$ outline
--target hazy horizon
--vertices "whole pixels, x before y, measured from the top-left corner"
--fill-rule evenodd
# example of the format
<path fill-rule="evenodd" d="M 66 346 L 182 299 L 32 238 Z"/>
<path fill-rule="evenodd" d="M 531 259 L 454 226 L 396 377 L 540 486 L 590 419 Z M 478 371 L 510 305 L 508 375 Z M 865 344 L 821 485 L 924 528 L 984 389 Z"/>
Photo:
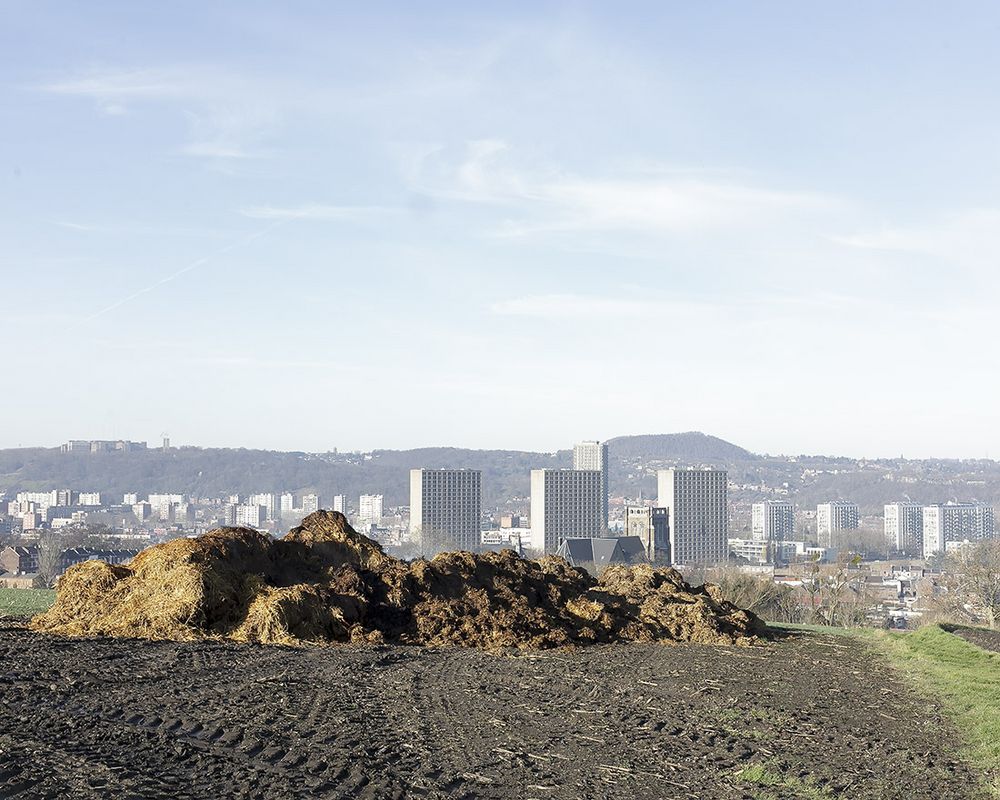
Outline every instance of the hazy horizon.
<path fill-rule="evenodd" d="M 157 439 L 166 430 L 177 444 L 313 451 L 455 446 L 547 452 L 632 431 L 701 430 L 756 452 L 898 457 L 980 458 L 1000 451 L 994 404 L 1000 385 L 994 353 L 1000 217 L 996 39 L 1000 7 L 987 3 L 842 3 L 827 8 L 794 4 L 630 4 L 544 3 L 489 9 L 454 4 L 355 6 L 172 3 L 168 6 L 7 2 L 0 5 L 0 100 L 4 105 L 0 272 L 7 307 L 0 323 L 10 381 L 0 405 L 0 447 L 55 445 L 72 438 Z"/>
<path fill-rule="evenodd" d="M 349 447 L 333 444 L 328 447 L 260 447 L 244 443 L 208 443 L 171 440 L 171 448 L 183 448 L 249 450 L 319 454 L 336 451 L 343 453 L 367 453 L 381 450 L 400 451 L 427 449 L 452 449 L 482 451 L 511 451 L 544 454 L 552 454 L 562 451 L 571 451 L 575 443 L 585 441 L 589 437 L 578 437 L 552 449 L 528 446 L 480 446 L 450 442 L 423 443 L 405 447 L 382 444 Z M 880 460 L 902 459 L 909 461 L 932 460 L 996 460 L 988 454 L 967 456 L 957 456 L 945 454 L 913 454 L 907 453 L 887 454 L 838 452 L 780 451 L 753 448 L 740 441 L 703 431 L 675 431 L 670 432 L 614 434 L 598 441 L 612 441 L 616 439 L 649 436 L 675 436 L 689 434 L 698 434 L 718 439 L 723 442 L 746 450 L 752 454 L 773 457 L 801 457 L 841 458 Z M 101 439 L 105 437 L 80 437 L 74 436 L 58 442 L 40 443 L 24 443 L 0 448 L 7 449 L 57 448 L 70 439 L 89 441 Z M 160 449 L 162 439 L 122 436 L 113 436 L 111 440 L 145 441 L 151 450 Z"/>

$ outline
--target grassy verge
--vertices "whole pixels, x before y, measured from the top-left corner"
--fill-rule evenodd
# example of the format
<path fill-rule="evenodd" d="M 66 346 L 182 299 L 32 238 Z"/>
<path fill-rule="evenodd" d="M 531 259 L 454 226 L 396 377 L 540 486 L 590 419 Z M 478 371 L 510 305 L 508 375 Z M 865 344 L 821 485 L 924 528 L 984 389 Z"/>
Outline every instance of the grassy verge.
<path fill-rule="evenodd" d="M 56 594 L 54 590 L 37 589 L 14 589 L 0 588 L 0 619 L 25 619 L 47 610 L 54 603 Z"/>
<path fill-rule="evenodd" d="M 875 639 L 895 665 L 914 680 L 920 688 L 939 699 L 945 711 L 955 722 L 964 738 L 967 757 L 987 774 L 993 794 L 1000 796 L 1000 684 L 1000 654 L 986 651 L 935 625 L 907 634 L 882 634 Z"/>
<path fill-rule="evenodd" d="M 955 724 L 963 738 L 964 756 L 985 775 L 986 789 L 993 797 L 1000 798 L 1000 654 L 982 649 L 934 624 L 913 632 L 896 632 L 868 629 L 846 629 L 809 625 L 780 624 L 771 627 L 788 630 L 860 637 L 883 652 L 892 664 L 903 673 L 911 684 L 924 695 L 937 701 Z"/>

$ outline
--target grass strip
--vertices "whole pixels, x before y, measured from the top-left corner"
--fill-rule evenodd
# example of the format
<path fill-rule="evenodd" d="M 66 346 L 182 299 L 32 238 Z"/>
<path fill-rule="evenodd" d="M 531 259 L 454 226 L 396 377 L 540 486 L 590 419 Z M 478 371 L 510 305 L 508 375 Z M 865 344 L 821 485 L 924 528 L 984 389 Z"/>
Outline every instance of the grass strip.
<path fill-rule="evenodd" d="M 38 589 L 22 589 L 0 588 L 0 619 L 26 619 L 49 609 L 55 601 L 56 590 Z"/>

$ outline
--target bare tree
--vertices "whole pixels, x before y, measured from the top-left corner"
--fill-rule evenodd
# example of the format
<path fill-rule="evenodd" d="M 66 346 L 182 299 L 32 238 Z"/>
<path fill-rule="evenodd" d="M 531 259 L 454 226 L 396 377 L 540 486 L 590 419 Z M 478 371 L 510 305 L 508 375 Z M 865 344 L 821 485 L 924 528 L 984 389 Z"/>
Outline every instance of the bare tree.
<path fill-rule="evenodd" d="M 64 538 L 59 532 L 50 530 L 42 532 L 37 543 L 37 571 L 38 575 L 37 582 L 41 588 L 50 588 L 54 586 L 60 571 L 62 555 L 64 551 Z"/>
<path fill-rule="evenodd" d="M 971 547 L 962 547 L 956 553 L 945 560 L 945 569 L 954 575 L 951 583 L 957 600 L 968 610 L 975 621 L 982 619 L 991 629 L 995 629 L 1000 618 L 1000 541 L 988 540 Z"/>

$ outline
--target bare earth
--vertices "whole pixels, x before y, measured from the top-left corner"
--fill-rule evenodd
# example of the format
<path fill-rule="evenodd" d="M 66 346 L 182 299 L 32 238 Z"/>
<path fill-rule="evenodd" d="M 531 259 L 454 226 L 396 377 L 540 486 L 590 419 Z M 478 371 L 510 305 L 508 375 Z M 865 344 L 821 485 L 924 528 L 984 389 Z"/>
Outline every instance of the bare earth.
<path fill-rule="evenodd" d="M 976 796 L 976 777 L 955 755 L 956 734 L 938 712 L 906 689 L 881 658 L 860 641 L 812 634 L 795 635 L 757 647 L 628 644 L 499 656 L 474 650 L 357 646 L 304 649 L 220 643 L 159 643 L 114 639 L 59 639 L 8 626 L 0 629 L 0 797 L 7 798 L 445 798 L 795 798 L 968 798 Z M 759 763 L 782 783 L 767 785 L 745 769 Z"/>

